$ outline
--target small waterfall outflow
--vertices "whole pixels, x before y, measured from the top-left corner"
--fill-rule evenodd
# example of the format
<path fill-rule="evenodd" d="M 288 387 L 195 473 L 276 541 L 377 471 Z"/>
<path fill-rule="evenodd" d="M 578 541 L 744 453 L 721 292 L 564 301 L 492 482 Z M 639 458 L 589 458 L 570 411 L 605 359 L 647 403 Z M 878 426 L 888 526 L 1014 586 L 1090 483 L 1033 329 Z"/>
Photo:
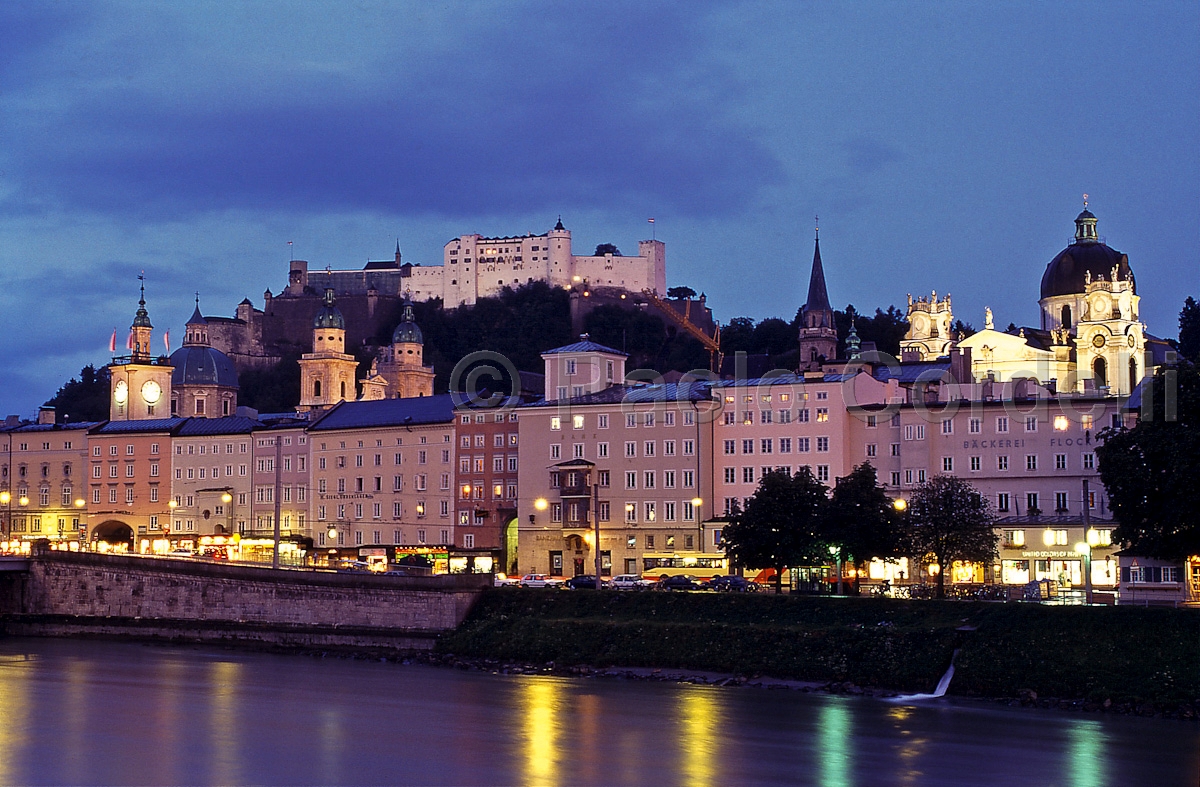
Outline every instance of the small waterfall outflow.
<path fill-rule="evenodd" d="M 893 702 L 903 702 L 924 700 L 940 698 L 944 696 L 954 675 L 955 669 L 954 662 L 960 650 L 956 649 L 953 652 L 950 664 L 948 668 L 939 681 L 933 693 L 922 693 L 907 695 L 902 695 L 889 699 Z"/>

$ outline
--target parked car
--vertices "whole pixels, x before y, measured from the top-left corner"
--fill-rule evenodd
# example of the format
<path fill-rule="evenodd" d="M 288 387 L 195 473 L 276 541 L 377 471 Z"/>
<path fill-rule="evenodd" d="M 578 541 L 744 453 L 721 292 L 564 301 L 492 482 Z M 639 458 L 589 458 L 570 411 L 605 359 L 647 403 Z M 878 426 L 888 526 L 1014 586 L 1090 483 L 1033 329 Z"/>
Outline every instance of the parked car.
<path fill-rule="evenodd" d="M 743 577 L 735 575 L 715 576 L 703 584 L 704 589 L 722 592 L 752 592 L 758 589 L 757 585 Z"/>
<path fill-rule="evenodd" d="M 656 583 L 652 580 L 645 579 L 636 574 L 624 574 L 614 576 L 610 583 L 611 587 L 618 590 L 643 590 L 653 587 Z"/>
<path fill-rule="evenodd" d="M 700 590 L 701 586 L 695 581 L 693 577 L 686 575 L 675 575 L 673 576 L 665 576 L 657 583 L 657 589 L 667 591 L 694 590 Z"/>
<path fill-rule="evenodd" d="M 566 580 L 564 587 L 571 590 L 588 589 L 596 589 L 596 579 L 594 575 L 579 575 Z M 602 583 L 602 587 L 607 586 L 607 583 Z"/>
<path fill-rule="evenodd" d="M 519 578 L 513 577 L 509 577 L 503 573 L 496 573 L 494 576 L 494 587 L 515 587 L 520 585 L 521 581 Z"/>
<path fill-rule="evenodd" d="M 536 588 L 557 587 L 562 584 L 561 580 L 556 580 L 544 574 L 529 574 L 522 577 L 520 581 L 520 586 L 527 588 Z"/>

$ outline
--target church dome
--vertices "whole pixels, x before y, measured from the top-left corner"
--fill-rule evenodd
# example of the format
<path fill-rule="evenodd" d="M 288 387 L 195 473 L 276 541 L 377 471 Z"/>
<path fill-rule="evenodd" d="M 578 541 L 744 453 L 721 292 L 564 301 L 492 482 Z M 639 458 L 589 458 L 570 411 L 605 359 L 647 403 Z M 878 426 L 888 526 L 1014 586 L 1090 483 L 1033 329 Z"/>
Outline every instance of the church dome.
<path fill-rule="evenodd" d="M 314 319 L 313 324 L 314 329 L 345 329 L 345 321 L 344 317 L 334 304 L 334 291 L 330 289 L 325 289 L 324 304 Z"/>
<path fill-rule="evenodd" d="M 1041 281 L 1041 298 L 1085 293 L 1088 278 L 1094 280 L 1102 277 L 1111 280 L 1113 267 L 1117 268 L 1119 279 L 1133 278 L 1127 255 L 1113 249 L 1103 242 L 1096 233 L 1096 217 L 1085 208 L 1075 220 L 1077 228 L 1074 241 L 1049 262 Z M 1133 289 L 1136 294 L 1136 282 Z"/>
<path fill-rule="evenodd" d="M 392 337 L 392 344 L 405 343 L 412 343 L 423 344 L 423 335 L 419 326 L 415 323 L 412 302 L 406 298 L 401 322 L 397 325 Z"/>
<path fill-rule="evenodd" d="M 172 387 L 192 385 L 212 385 L 238 388 L 238 376 L 232 361 L 222 352 L 212 347 L 197 345 L 188 345 L 177 350 L 169 356 L 172 367 Z"/>

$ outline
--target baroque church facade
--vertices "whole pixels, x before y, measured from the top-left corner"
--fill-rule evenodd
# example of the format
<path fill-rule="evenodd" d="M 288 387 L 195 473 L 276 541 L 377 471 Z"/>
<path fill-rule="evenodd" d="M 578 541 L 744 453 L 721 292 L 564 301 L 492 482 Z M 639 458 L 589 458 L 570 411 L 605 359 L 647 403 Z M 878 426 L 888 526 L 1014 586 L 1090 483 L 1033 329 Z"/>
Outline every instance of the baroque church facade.
<path fill-rule="evenodd" d="M 939 300 L 936 291 L 928 298 L 908 298 L 908 332 L 900 344 L 903 361 L 932 361 L 956 349 L 969 359 L 973 379 L 1000 382 L 1027 379 L 1043 385 L 1053 385 L 1057 391 L 1128 396 L 1156 364 L 1154 359 L 1164 343 L 1148 335 L 1141 321 L 1136 283 L 1127 255 L 1109 247 L 1097 233 L 1097 217 L 1085 208 L 1076 218 L 1074 240 L 1048 263 L 1040 284 L 1040 326 L 997 331 L 990 307 L 984 313 L 984 328 L 968 337 L 953 336 L 954 318 L 949 294 Z"/>

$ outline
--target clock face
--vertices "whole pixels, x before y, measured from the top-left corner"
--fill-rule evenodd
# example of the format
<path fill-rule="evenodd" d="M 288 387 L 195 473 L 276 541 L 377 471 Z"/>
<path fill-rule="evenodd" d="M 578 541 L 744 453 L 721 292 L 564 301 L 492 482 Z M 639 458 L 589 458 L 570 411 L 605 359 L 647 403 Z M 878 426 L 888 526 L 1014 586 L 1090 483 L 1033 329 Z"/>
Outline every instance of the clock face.
<path fill-rule="evenodd" d="M 123 404 L 127 401 L 128 395 L 128 388 L 127 383 L 123 380 L 116 382 L 114 393 L 114 400 L 119 404 Z"/>
<path fill-rule="evenodd" d="M 151 380 L 144 383 L 141 389 L 142 396 L 147 403 L 152 405 L 158 402 L 162 393 L 161 386 L 155 381 Z"/>
<path fill-rule="evenodd" d="M 1128 346 L 1131 348 L 1135 348 L 1137 343 L 1135 335 L 1129 335 L 1127 339 Z"/>
<path fill-rule="evenodd" d="M 1093 337 L 1092 342 L 1094 347 L 1099 348 L 1104 347 L 1106 342 L 1105 337 L 1101 334 L 1097 334 Z"/>

